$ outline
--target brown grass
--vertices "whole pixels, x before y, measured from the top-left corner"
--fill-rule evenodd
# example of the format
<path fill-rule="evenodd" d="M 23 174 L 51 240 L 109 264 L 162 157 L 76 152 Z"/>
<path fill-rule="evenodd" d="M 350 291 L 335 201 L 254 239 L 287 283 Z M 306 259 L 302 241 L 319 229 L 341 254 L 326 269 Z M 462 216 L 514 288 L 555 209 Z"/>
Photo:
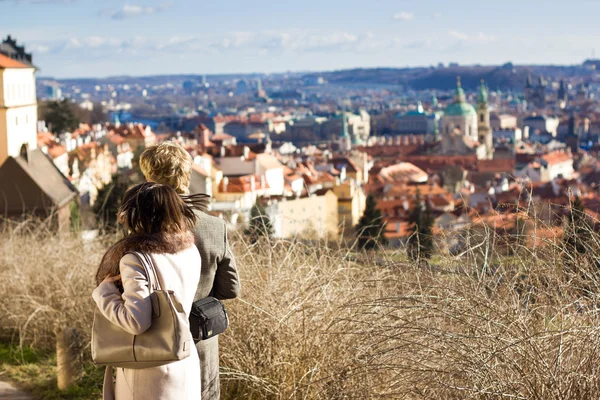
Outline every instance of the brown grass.
<path fill-rule="evenodd" d="M 600 399 L 598 284 L 596 257 L 600 237 L 590 231 L 592 252 L 576 259 L 577 270 L 563 268 L 564 252 L 555 238 L 543 238 L 544 246 L 512 245 L 510 252 L 498 233 L 488 231 L 470 235 L 460 256 L 441 255 L 430 265 L 404 262 L 402 253 L 378 252 L 359 254 L 335 243 L 309 243 L 297 241 L 271 241 L 248 245 L 241 237 L 234 240 L 242 282 L 242 298 L 226 303 L 231 317 L 231 327 L 220 339 L 223 399 L 368 399 L 372 398 L 423 399 Z M 95 268 L 110 237 L 88 243 L 76 237 L 51 235 L 38 229 L 0 234 L 0 315 L 2 334 L 36 346 L 52 346 L 53 328 L 57 323 L 75 326 L 88 336 L 93 306 L 90 298 Z M 537 228 L 534 223 L 527 235 L 534 236 Z"/>

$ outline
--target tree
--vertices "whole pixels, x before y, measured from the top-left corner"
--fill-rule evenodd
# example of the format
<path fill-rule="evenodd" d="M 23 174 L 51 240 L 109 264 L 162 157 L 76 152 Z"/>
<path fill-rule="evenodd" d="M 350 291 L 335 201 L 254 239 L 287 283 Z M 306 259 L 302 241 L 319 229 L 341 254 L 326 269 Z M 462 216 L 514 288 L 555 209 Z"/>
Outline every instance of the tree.
<path fill-rule="evenodd" d="M 563 240 L 563 259 L 566 266 L 572 269 L 576 268 L 579 259 L 587 253 L 591 246 L 593 228 L 586 213 L 580 198 L 576 196 L 572 203 L 567 217 L 565 221 Z"/>
<path fill-rule="evenodd" d="M 385 223 L 381 211 L 377 208 L 376 199 L 372 194 L 369 194 L 366 200 L 366 207 L 363 215 L 360 219 L 356 227 L 356 231 L 359 249 L 370 250 L 387 244 L 387 240 L 384 235 L 385 231 Z"/>
<path fill-rule="evenodd" d="M 251 243 L 255 243 L 260 240 L 261 237 L 269 238 L 273 236 L 273 227 L 270 219 L 266 212 L 265 208 L 258 202 L 250 209 L 250 217 L 248 225 L 244 232 L 248 236 Z"/>
<path fill-rule="evenodd" d="M 78 128 L 80 123 L 80 119 L 77 116 L 73 108 L 73 104 L 67 99 L 60 101 L 55 101 L 47 103 L 41 107 L 40 112 L 41 117 L 45 120 L 50 130 L 56 133 L 60 133 L 72 131 Z"/>
<path fill-rule="evenodd" d="M 104 110 L 102 104 L 98 103 L 94 103 L 93 108 L 90 112 L 89 116 L 89 120 L 88 123 L 93 125 L 94 124 L 98 124 L 103 123 L 108 121 L 108 116 L 106 112 Z"/>
<path fill-rule="evenodd" d="M 113 175 L 111 183 L 110 183 L 99 190 L 97 198 L 93 208 L 98 220 L 100 226 L 104 228 L 109 228 L 116 229 L 118 225 L 117 216 L 118 209 L 121 205 L 124 195 L 130 186 L 134 183 L 128 175 L 120 174 Z"/>
<path fill-rule="evenodd" d="M 411 211 L 408 221 L 412 227 L 412 231 L 408 241 L 408 256 L 415 261 L 426 260 L 430 259 L 433 253 L 434 248 L 433 233 L 434 217 L 428 201 L 423 208 L 420 191 L 417 191 L 416 198 L 416 205 Z"/>

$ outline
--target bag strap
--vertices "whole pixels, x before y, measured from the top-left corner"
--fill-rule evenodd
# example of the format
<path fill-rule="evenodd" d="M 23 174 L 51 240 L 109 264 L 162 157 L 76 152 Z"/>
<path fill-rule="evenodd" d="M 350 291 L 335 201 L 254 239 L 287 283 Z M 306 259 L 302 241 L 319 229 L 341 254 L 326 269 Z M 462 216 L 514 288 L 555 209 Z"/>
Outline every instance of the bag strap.
<path fill-rule="evenodd" d="M 137 252 L 129 252 L 136 256 L 139 260 L 146 273 L 149 282 L 149 286 L 152 291 L 161 290 L 161 286 L 152 257 L 148 254 L 135 251 Z"/>

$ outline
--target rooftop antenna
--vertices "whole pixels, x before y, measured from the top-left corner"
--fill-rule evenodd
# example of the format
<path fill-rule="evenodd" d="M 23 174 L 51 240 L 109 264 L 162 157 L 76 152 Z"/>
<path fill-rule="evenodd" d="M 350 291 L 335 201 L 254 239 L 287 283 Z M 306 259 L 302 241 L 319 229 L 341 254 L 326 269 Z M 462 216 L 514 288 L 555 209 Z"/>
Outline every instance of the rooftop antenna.
<path fill-rule="evenodd" d="M 595 59 L 595 48 L 592 48 L 592 59 Z"/>

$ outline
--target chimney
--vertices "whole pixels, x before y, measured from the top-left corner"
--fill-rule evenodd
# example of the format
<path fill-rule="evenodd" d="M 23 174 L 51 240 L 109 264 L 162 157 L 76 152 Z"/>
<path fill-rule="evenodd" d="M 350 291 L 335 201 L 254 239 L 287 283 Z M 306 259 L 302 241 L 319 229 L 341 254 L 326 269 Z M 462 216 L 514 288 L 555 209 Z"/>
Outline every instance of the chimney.
<path fill-rule="evenodd" d="M 252 175 L 250 180 L 251 188 L 251 192 L 255 192 L 256 190 L 256 180 L 254 175 Z"/>
<path fill-rule="evenodd" d="M 249 158 L 250 154 L 250 150 L 248 146 L 244 146 L 243 149 L 243 158 L 247 160 Z"/>
<path fill-rule="evenodd" d="M 228 185 L 229 181 L 228 177 L 223 177 L 223 192 L 226 193 L 228 189 Z"/>
<path fill-rule="evenodd" d="M 21 147 L 20 151 L 20 155 L 28 164 L 29 160 L 29 145 L 26 143 L 24 143 Z"/>
<path fill-rule="evenodd" d="M 220 148 L 220 157 L 225 157 L 226 153 L 226 148 L 222 145 Z"/>

